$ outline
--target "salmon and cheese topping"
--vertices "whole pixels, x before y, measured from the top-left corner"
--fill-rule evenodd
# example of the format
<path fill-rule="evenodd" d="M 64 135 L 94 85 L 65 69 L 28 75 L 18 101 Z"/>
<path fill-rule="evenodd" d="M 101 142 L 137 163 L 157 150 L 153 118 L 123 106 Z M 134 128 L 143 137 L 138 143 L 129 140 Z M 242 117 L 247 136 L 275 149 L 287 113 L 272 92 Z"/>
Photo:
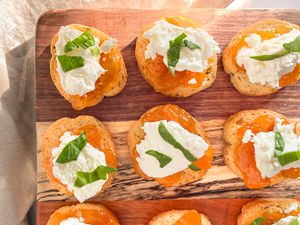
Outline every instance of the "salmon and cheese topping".
<path fill-rule="evenodd" d="M 86 136 L 86 132 L 83 132 L 79 135 L 75 135 L 70 132 L 66 132 L 59 138 L 60 142 L 58 147 L 52 149 L 52 158 L 53 168 L 52 168 L 54 177 L 67 187 L 68 191 L 72 192 L 77 199 L 81 202 L 94 196 L 102 189 L 103 185 L 107 182 L 109 174 L 117 170 L 111 167 L 107 166 L 106 157 L 104 152 L 90 144 L 87 140 Z"/>
<path fill-rule="evenodd" d="M 236 62 L 240 67 L 244 68 L 250 82 L 254 84 L 266 85 L 276 89 L 278 89 L 285 85 L 282 79 L 286 74 L 292 78 L 293 74 L 299 75 L 300 71 L 300 30 L 293 28 L 289 32 L 281 34 L 277 34 L 272 38 L 267 38 L 262 34 L 256 33 L 252 33 L 243 39 L 245 43 L 238 51 L 236 57 Z M 271 27 L 269 32 L 272 32 Z"/>
<path fill-rule="evenodd" d="M 283 171 L 300 168 L 300 136 L 297 136 L 295 132 L 295 128 L 294 124 L 287 123 L 286 121 L 280 118 L 276 118 L 272 120 L 273 125 L 267 130 L 258 132 L 250 128 L 246 130 L 242 139 L 243 144 L 251 143 L 254 147 L 255 161 L 256 166 L 260 173 L 262 178 L 270 178 L 274 176 Z"/>
<path fill-rule="evenodd" d="M 204 72 L 208 67 L 209 61 L 215 54 L 220 52 L 217 42 L 206 31 L 201 28 L 186 27 L 182 27 L 169 23 L 167 20 L 164 19 L 156 21 L 152 27 L 143 33 L 143 37 L 149 41 L 145 53 L 145 58 L 154 60 L 158 55 L 163 57 L 163 62 L 173 75 L 177 71 L 184 71 L 186 70 L 194 72 Z"/>
<path fill-rule="evenodd" d="M 64 91 L 69 94 L 82 96 L 94 90 L 96 82 L 106 71 L 99 62 L 102 53 L 107 54 L 116 43 L 116 39 L 112 38 L 106 39 L 100 46 L 100 41 L 98 37 L 92 35 L 89 30 L 83 32 L 70 26 L 62 26 L 58 33 L 58 39 L 55 45 L 56 53 L 57 71 L 59 75 L 61 85 Z"/>
<path fill-rule="evenodd" d="M 175 174 L 188 168 L 195 170 L 200 170 L 194 162 L 198 159 L 204 156 L 205 152 L 209 149 L 209 145 L 201 136 L 191 133 L 182 127 L 178 122 L 162 120 L 161 121 L 149 122 L 145 122 L 142 128 L 145 134 L 144 139 L 135 147 L 139 155 L 136 159 L 140 168 L 148 177 L 159 178 L 163 178 Z"/>

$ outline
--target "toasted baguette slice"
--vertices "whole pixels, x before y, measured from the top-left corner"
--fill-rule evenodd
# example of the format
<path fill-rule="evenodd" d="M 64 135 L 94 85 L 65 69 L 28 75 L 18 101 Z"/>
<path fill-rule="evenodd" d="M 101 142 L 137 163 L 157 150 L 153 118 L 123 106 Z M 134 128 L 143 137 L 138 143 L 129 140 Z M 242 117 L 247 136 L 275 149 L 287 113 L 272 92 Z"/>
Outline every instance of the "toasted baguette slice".
<path fill-rule="evenodd" d="M 241 93 L 245 95 L 252 96 L 261 96 L 270 94 L 278 91 L 280 89 L 275 89 L 268 85 L 262 85 L 258 83 L 251 83 L 248 78 L 245 69 L 238 66 L 236 62 L 236 51 L 237 45 L 241 38 L 241 37 L 245 37 L 260 30 L 265 30 L 270 29 L 277 28 L 281 26 L 286 26 L 291 28 L 300 29 L 297 25 L 289 23 L 285 21 L 280 20 L 271 18 L 254 24 L 237 33 L 224 50 L 223 55 L 223 63 L 225 72 L 230 75 L 231 82 L 237 90 Z M 291 78 L 292 81 L 287 84 L 282 86 L 286 86 L 290 84 L 295 82 L 300 79 L 300 71 L 296 77 Z"/>
<path fill-rule="evenodd" d="M 224 151 L 224 158 L 225 162 L 230 169 L 242 179 L 243 179 L 243 175 L 236 163 L 234 159 L 235 150 L 240 144 L 239 140 L 237 136 L 237 132 L 241 127 L 254 121 L 258 116 L 268 115 L 275 118 L 281 118 L 287 121 L 290 121 L 286 117 L 280 114 L 270 110 L 260 109 L 255 110 L 248 110 L 242 111 L 230 116 L 225 122 L 224 127 L 224 131 L 223 136 L 225 140 L 226 144 Z M 261 187 L 272 185 L 283 181 L 285 179 L 280 173 L 275 176 L 271 178 L 269 178 L 270 184 L 268 185 L 261 184 Z M 248 187 L 251 188 L 253 187 Z"/>
<path fill-rule="evenodd" d="M 116 95 L 122 91 L 127 81 L 127 73 L 124 61 L 121 52 L 116 44 L 107 54 L 101 53 L 100 62 L 101 66 L 107 71 L 99 77 L 96 82 L 94 90 L 82 96 L 76 95 L 71 95 L 66 92 L 62 87 L 60 79 L 60 75 L 58 74 L 57 69 L 56 52 L 55 45 L 58 39 L 58 32 L 53 38 L 51 44 L 51 51 L 52 57 L 50 63 L 50 71 L 51 77 L 56 87 L 60 93 L 66 100 L 70 102 L 73 108 L 77 110 L 81 110 L 87 107 L 93 106 L 101 102 L 105 96 L 108 97 Z M 98 37 L 100 41 L 100 45 L 110 37 L 105 33 L 94 28 L 78 24 L 72 24 L 68 26 L 83 32 L 86 31 L 90 31 L 92 35 Z"/>
<path fill-rule="evenodd" d="M 188 118 L 196 124 L 196 134 L 201 136 L 205 141 L 210 146 L 203 157 L 207 157 L 207 161 L 211 162 L 213 157 L 213 150 L 211 146 L 210 142 L 205 133 L 199 122 L 188 113 L 176 105 L 166 104 L 168 105 L 163 105 L 154 107 L 147 111 L 134 125 L 129 131 L 128 136 L 128 143 L 131 154 L 131 156 L 134 166 L 135 171 L 143 178 L 149 180 L 155 180 L 161 184 L 166 187 L 176 186 L 180 186 L 200 179 L 206 174 L 207 170 L 204 169 L 197 171 L 192 170 L 188 168 L 176 174 L 166 177 L 170 178 L 173 176 L 180 176 L 169 183 L 169 179 L 148 177 L 140 168 L 138 163 L 136 159 L 139 155 L 136 150 L 136 145 L 140 143 L 144 138 L 145 134 L 142 128 L 144 123 L 143 119 L 146 115 L 150 115 L 159 114 L 156 121 L 163 120 L 173 120 L 180 124 L 180 122 L 175 119 L 164 115 L 171 114 L 174 112 L 180 113 L 182 117 Z"/>
<path fill-rule="evenodd" d="M 148 224 L 149 225 L 172 225 L 176 223 L 183 215 L 192 210 L 170 210 L 172 211 L 167 211 L 159 214 L 152 219 Z M 207 217 L 203 214 L 199 214 L 201 219 L 201 224 L 204 225 L 211 225 L 211 223 Z M 197 224 L 199 223 L 194 223 Z"/>
<path fill-rule="evenodd" d="M 99 204 L 88 204 L 84 203 L 86 204 L 80 204 L 68 206 L 64 206 L 56 210 L 50 217 L 46 225 L 59 225 L 61 221 L 65 220 L 69 218 L 74 218 L 83 219 L 85 224 L 101 224 L 105 225 L 107 224 L 120 225 L 120 224 L 116 216 L 104 206 Z"/>
<path fill-rule="evenodd" d="M 135 54 L 139 69 L 141 73 L 148 83 L 153 87 L 155 91 L 172 97 L 187 97 L 194 94 L 199 92 L 211 86 L 214 81 L 216 77 L 217 69 L 217 55 L 210 58 L 208 68 L 202 73 L 187 71 L 180 72 L 176 71 L 173 77 L 170 73 L 169 70 L 163 62 L 163 58 L 161 56 L 157 56 L 154 60 L 145 58 L 145 53 L 147 46 L 149 42 L 143 35 L 143 33 L 151 28 L 155 24 L 153 23 L 145 26 L 138 35 L 136 43 Z M 172 17 L 164 17 L 168 22 L 177 26 L 184 27 L 191 27 L 195 28 L 200 27 L 197 22 L 187 18 L 180 16 L 174 16 Z M 193 85 L 186 83 L 191 79 L 197 76 L 205 76 L 201 86 L 193 84 Z M 165 83 L 168 83 L 168 87 L 164 87 Z"/>
<path fill-rule="evenodd" d="M 116 168 L 117 166 L 117 159 L 115 153 L 115 147 L 113 142 L 108 131 L 105 127 L 103 123 L 91 116 L 84 115 L 73 119 L 69 118 L 62 118 L 54 122 L 47 130 L 43 137 L 41 146 L 42 152 L 43 166 L 46 174 L 50 182 L 60 191 L 70 196 L 74 194 L 68 190 L 66 185 L 62 184 L 53 174 L 52 149 L 59 146 L 60 142 L 59 139 L 64 133 L 68 131 L 74 134 L 78 135 L 84 131 L 86 131 L 86 135 L 88 143 L 89 143 L 99 150 L 105 153 L 106 161 L 107 165 Z M 102 192 L 109 186 L 112 181 L 113 177 L 113 173 L 110 173 L 108 179 L 106 182 L 98 193 Z"/>
<path fill-rule="evenodd" d="M 300 201 L 298 201 L 294 199 L 259 199 L 252 201 L 243 206 L 241 214 L 238 217 L 237 221 L 237 225 L 251 225 L 253 221 L 260 217 L 262 217 L 263 214 L 267 212 L 283 212 L 287 210 L 294 204 L 298 204 L 298 208 L 300 205 Z"/>

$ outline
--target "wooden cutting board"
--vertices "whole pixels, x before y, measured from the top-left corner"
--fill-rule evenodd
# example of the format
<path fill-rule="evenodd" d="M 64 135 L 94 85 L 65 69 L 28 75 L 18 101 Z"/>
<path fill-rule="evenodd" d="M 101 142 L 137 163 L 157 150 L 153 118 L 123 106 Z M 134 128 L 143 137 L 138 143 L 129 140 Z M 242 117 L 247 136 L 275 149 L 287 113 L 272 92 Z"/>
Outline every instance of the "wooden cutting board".
<path fill-rule="evenodd" d="M 300 25 L 299 10 L 212 10 L 189 9 L 185 10 L 84 10 L 59 10 L 47 12 L 41 16 L 37 24 L 36 37 L 36 104 L 38 151 L 37 197 L 40 224 L 44 225 L 50 213 L 61 204 L 68 204 L 59 202 L 48 202 L 57 200 L 74 201 L 58 191 L 50 184 L 43 170 L 41 163 L 40 141 L 43 134 L 49 125 L 54 121 L 64 116 L 73 117 L 84 114 L 92 115 L 104 122 L 111 133 L 116 146 L 119 169 L 111 186 L 101 195 L 91 201 L 114 200 L 119 201 L 107 203 L 113 211 L 116 206 L 116 213 L 121 216 L 124 210 L 124 224 L 145 224 L 146 219 L 156 211 L 157 203 L 152 201 L 142 202 L 138 201 L 128 202 L 128 200 L 179 199 L 185 199 L 179 203 L 189 207 L 192 200 L 193 205 L 202 205 L 203 202 L 211 208 L 212 217 L 214 211 L 222 215 L 214 221 L 216 225 L 225 224 L 234 224 L 232 214 L 236 215 L 245 199 L 227 200 L 221 200 L 224 209 L 218 212 L 220 200 L 206 200 L 209 198 L 292 197 L 300 195 L 300 179 L 292 180 L 267 188 L 256 190 L 248 190 L 237 176 L 230 171 L 224 163 L 222 152 L 224 145 L 222 137 L 222 129 L 225 119 L 231 114 L 246 109 L 265 108 L 274 110 L 293 119 L 300 119 L 300 82 L 294 86 L 288 87 L 275 94 L 263 97 L 250 97 L 239 94 L 233 87 L 223 69 L 220 54 L 218 58 L 218 72 L 216 81 L 209 89 L 187 98 L 174 99 L 155 92 L 142 77 L 137 67 L 134 52 L 136 37 L 140 29 L 145 25 L 167 15 L 182 15 L 198 20 L 220 45 L 222 51 L 236 32 L 257 21 L 272 17 L 285 20 Z M 202 180 L 177 188 L 163 188 L 155 182 L 144 180 L 134 173 L 129 155 L 127 144 L 127 132 L 134 122 L 146 111 L 152 107 L 168 103 L 177 104 L 201 121 L 215 149 L 213 166 Z M 79 23 L 97 28 L 117 38 L 125 61 L 129 77 L 126 87 L 118 96 L 107 98 L 99 105 L 80 111 L 73 110 L 68 102 L 59 94 L 51 80 L 49 72 L 49 62 L 51 57 L 49 45 L 53 36 L 64 24 Z M 129 204 L 140 207 L 138 211 L 130 209 Z M 177 204 L 169 200 L 166 208 Z M 149 214 L 143 214 L 143 207 L 147 207 Z M 229 204 L 233 207 L 232 211 L 226 211 Z M 164 204 L 160 204 L 159 209 L 163 210 Z M 131 223 L 138 218 L 139 223 Z"/>

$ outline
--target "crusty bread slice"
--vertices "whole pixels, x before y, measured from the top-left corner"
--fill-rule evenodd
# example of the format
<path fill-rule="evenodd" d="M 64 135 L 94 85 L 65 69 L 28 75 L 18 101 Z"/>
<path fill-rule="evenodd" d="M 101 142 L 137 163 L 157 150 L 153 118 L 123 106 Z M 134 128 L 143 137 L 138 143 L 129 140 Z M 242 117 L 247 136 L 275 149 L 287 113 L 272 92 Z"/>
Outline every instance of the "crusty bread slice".
<path fill-rule="evenodd" d="M 249 80 L 245 70 L 240 68 L 237 64 L 234 54 L 236 52 L 233 50 L 238 42 L 241 38 L 249 35 L 257 30 L 264 29 L 264 30 L 285 25 L 292 28 L 300 29 L 297 25 L 289 23 L 285 21 L 280 20 L 271 18 L 272 19 L 267 19 L 260 22 L 254 24 L 237 33 L 230 42 L 224 50 L 223 55 L 223 59 L 222 57 L 225 72 L 230 75 L 231 82 L 237 90 L 241 93 L 245 95 L 254 96 L 261 96 L 270 94 L 279 91 L 268 85 L 262 85 L 258 83 L 251 83 Z M 300 72 L 297 79 L 300 80 Z"/>
<path fill-rule="evenodd" d="M 116 216 L 104 206 L 99 204 L 93 204 L 83 203 L 85 204 L 81 204 L 66 206 L 64 206 L 56 210 L 50 217 L 46 225 L 56 225 L 60 224 L 60 222 L 67 219 L 71 217 L 74 217 L 80 219 L 81 216 L 83 218 L 85 223 L 90 224 L 93 222 L 95 223 L 95 219 L 98 218 L 98 220 L 103 222 L 104 221 L 109 222 L 113 224 L 119 225 L 120 224 Z M 89 216 L 89 211 L 91 211 L 91 218 L 87 217 Z M 97 215 L 97 217 L 94 216 Z"/>
<path fill-rule="evenodd" d="M 64 133 L 68 131 L 72 133 L 75 132 L 78 136 L 81 132 L 86 131 L 87 141 L 96 148 L 101 151 L 105 151 L 106 162 L 108 166 L 116 168 L 117 166 L 117 161 L 115 153 L 115 146 L 112 140 L 108 131 L 105 127 L 103 123 L 91 116 L 83 115 L 73 119 L 69 118 L 62 118 L 54 122 L 47 130 L 43 137 L 41 146 L 42 152 L 43 166 L 46 174 L 50 182 L 60 191 L 70 196 L 72 193 L 68 190 L 66 185 L 62 184 L 53 174 L 52 149 L 59 146 L 60 142 L 59 139 Z M 112 181 L 113 177 L 113 173 L 111 173 L 108 179 L 101 189 L 98 194 L 103 191 L 109 186 Z M 96 140 L 94 139 L 90 142 L 88 137 L 95 137 L 92 135 L 99 135 Z"/>
<path fill-rule="evenodd" d="M 56 87 L 62 96 L 68 101 L 69 101 L 74 109 L 79 110 L 83 109 L 90 106 L 93 106 L 101 102 L 106 95 L 107 97 L 116 95 L 122 91 L 127 81 L 127 73 L 124 61 L 121 53 L 117 45 L 114 46 L 108 54 L 101 53 L 100 62 L 101 66 L 107 71 L 96 81 L 95 90 L 88 93 L 82 96 L 76 95 L 71 95 L 66 92 L 62 87 L 60 80 L 60 76 L 57 71 L 56 51 L 55 46 L 58 39 L 58 33 L 53 38 L 50 46 L 52 57 L 50 63 L 50 71 L 51 77 Z M 110 37 L 105 33 L 94 28 L 78 24 L 72 24 L 68 26 L 81 31 L 90 31 L 92 35 L 98 37 L 100 41 L 100 45 Z"/>
<path fill-rule="evenodd" d="M 135 123 L 133 127 L 129 130 L 128 135 L 128 143 L 131 155 L 132 160 L 134 164 L 134 168 L 137 173 L 142 177 L 148 180 L 155 180 L 161 184 L 166 187 L 173 186 L 179 186 L 201 179 L 206 173 L 208 171 L 203 169 L 199 171 L 195 171 L 188 168 L 180 172 L 180 179 L 179 179 L 171 185 L 165 182 L 164 183 L 164 179 L 154 178 L 149 177 L 140 169 L 136 159 L 137 154 L 136 147 L 144 138 L 145 134 L 143 130 L 142 131 L 143 123 L 141 119 Z M 211 146 L 210 142 L 205 133 L 205 132 L 200 124 L 196 119 L 192 117 L 196 124 L 196 134 L 199 135 Z M 157 110 L 157 109 L 166 108 L 166 110 L 172 110 L 172 108 L 178 108 L 184 112 L 188 114 L 187 112 L 175 105 L 167 104 L 169 105 L 163 105 L 154 107 L 147 111 L 141 118 L 146 114 L 150 114 Z M 167 120 L 169 118 L 164 118 Z"/>
<path fill-rule="evenodd" d="M 170 79 L 166 82 L 173 82 L 171 75 L 169 73 L 168 69 L 164 64 L 161 56 L 156 56 L 155 60 L 149 59 L 145 59 L 145 53 L 147 46 L 149 42 L 143 35 L 143 33 L 151 28 L 155 24 L 153 23 L 145 26 L 138 35 L 136 43 L 135 54 L 139 69 L 141 73 L 148 83 L 153 87 L 155 91 L 173 97 L 187 97 L 194 94 L 199 92 L 211 86 L 214 81 L 216 77 L 217 69 L 217 55 L 213 56 L 209 61 L 209 65 L 206 71 L 204 71 L 205 77 L 201 86 L 200 87 L 196 87 L 192 85 L 187 85 L 186 82 L 181 82 L 181 84 L 173 88 L 167 89 L 161 87 L 160 83 L 167 81 L 156 80 L 153 78 L 161 75 L 164 76 L 170 76 Z M 200 27 L 196 22 L 190 19 L 180 16 L 174 16 L 172 17 L 166 17 L 162 18 L 175 25 L 183 27 Z M 174 76 L 181 76 L 181 80 L 186 80 L 187 75 L 183 73 L 178 73 L 178 74 Z M 189 72 L 200 76 L 201 76 L 201 73 Z"/>
<path fill-rule="evenodd" d="M 152 219 L 148 224 L 149 225 L 172 225 L 181 218 L 184 214 L 188 212 L 190 210 L 171 210 L 159 214 Z M 200 214 L 201 220 L 201 224 L 204 225 L 211 225 L 211 223 L 207 217 L 203 214 Z"/>
<path fill-rule="evenodd" d="M 225 162 L 230 169 L 242 179 L 243 179 L 243 175 L 240 170 L 236 164 L 234 160 L 234 150 L 238 147 L 239 143 L 236 133 L 241 127 L 254 121 L 257 117 L 265 115 L 269 115 L 275 118 L 280 118 L 284 119 L 288 121 L 288 119 L 282 115 L 273 111 L 269 110 L 261 109 L 255 110 L 248 110 L 242 111 L 230 116 L 225 122 L 223 136 L 225 140 L 226 144 L 223 153 Z M 272 185 L 280 182 L 284 180 L 284 177 L 279 174 L 269 179 Z"/>
<path fill-rule="evenodd" d="M 238 217 L 237 221 L 237 225 L 250 225 L 253 221 L 259 217 L 261 217 L 264 212 L 269 211 L 273 212 L 278 210 L 283 211 L 287 209 L 294 203 L 298 203 L 298 206 L 300 206 L 300 201 L 298 201 L 294 199 L 259 199 L 252 201 L 243 206 L 241 214 Z"/>

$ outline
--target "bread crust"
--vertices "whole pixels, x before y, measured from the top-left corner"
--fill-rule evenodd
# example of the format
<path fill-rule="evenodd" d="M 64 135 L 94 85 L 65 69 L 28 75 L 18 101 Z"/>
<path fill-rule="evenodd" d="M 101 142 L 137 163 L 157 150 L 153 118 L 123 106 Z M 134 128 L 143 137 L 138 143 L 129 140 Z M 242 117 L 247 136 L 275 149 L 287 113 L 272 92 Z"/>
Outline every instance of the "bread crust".
<path fill-rule="evenodd" d="M 105 212 L 116 225 L 120 225 L 120 224 L 116 216 L 104 206 L 99 204 L 95 204 L 83 203 L 85 204 L 81 204 L 66 206 L 64 206 L 56 210 L 50 217 L 47 223 L 47 225 L 56 225 L 63 220 L 68 218 L 69 217 L 68 215 L 72 213 L 76 214 L 76 216 L 80 216 L 82 210 L 86 211 L 89 210 L 97 210 L 99 213 L 100 216 L 102 212 Z"/>
<path fill-rule="evenodd" d="M 238 139 L 236 134 L 239 128 L 255 120 L 258 116 L 269 115 L 273 117 L 280 118 L 289 121 L 286 117 L 280 114 L 270 110 L 262 109 L 258 109 L 254 110 L 249 110 L 241 111 L 237 113 L 232 115 L 225 121 L 223 135 L 226 145 L 223 151 L 224 160 L 227 166 L 237 175 L 243 180 L 243 175 L 233 159 L 234 159 L 234 150 L 238 147 L 239 143 Z M 270 178 L 271 185 L 273 185 L 283 181 L 285 178 L 280 174 Z"/>
<path fill-rule="evenodd" d="M 184 185 L 184 184 L 196 181 L 200 179 L 206 174 L 207 170 L 194 171 L 188 168 L 180 172 L 183 174 L 180 177 L 176 182 L 171 185 L 164 183 L 161 179 L 157 179 L 149 177 L 140 170 L 135 170 L 139 175 L 145 179 L 150 180 L 155 180 L 161 184 L 166 187 L 173 187 Z M 143 124 L 140 118 L 129 131 L 128 134 L 128 145 L 130 150 L 131 158 L 134 163 L 136 162 L 136 158 L 134 156 L 134 151 L 136 151 L 136 145 L 140 143 L 144 138 L 145 134 L 143 130 L 142 131 Z M 205 132 L 199 122 L 194 118 L 193 118 L 196 122 L 196 134 L 201 136 L 210 147 L 212 145 L 211 144 L 205 133 Z M 150 113 L 158 109 L 159 108 L 171 106 L 173 105 L 169 104 L 167 105 L 163 105 L 154 107 L 149 110 L 143 114 L 141 118 L 146 114 Z M 172 106 L 179 107 L 175 105 L 174 105 Z"/>
<path fill-rule="evenodd" d="M 291 204 L 296 203 L 298 203 L 298 207 L 300 205 L 300 201 L 298 201 L 294 199 L 274 199 L 270 198 L 272 199 L 259 199 L 252 201 L 248 203 L 243 206 L 241 214 L 238 217 L 237 221 L 237 225 L 251 225 L 252 222 L 259 217 L 261 217 L 264 211 L 269 210 L 283 209 L 282 210 L 289 208 Z"/>
<path fill-rule="evenodd" d="M 50 182 L 60 191 L 64 193 L 69 196 L 74 194 L 68 190 L 66 185 L 62 184 L 53 174 L 52 151 L 53 148 L 58 147 L 60 143 L 59 138 L 67 131 L 71 132 L 85 126 L 94 126 L 101 136 L 101 141 L 100 139 L 98 144 L 110 150 L 110 161 L 107 161 L 107 165 L 116 168 L 117 166 L 117 160 L 115 152 L 115 146 L 108 131 L 102 122 L 91 116 L 83 115 L 72 119 L 67 117 L 59 119 L 50 125 L 43 137 L 41 146 L 42 152 L 42 161 L 45 172 Z M 112 182 L 114 173 L 111 173 L 102 188 L 96 195 L 97 195 L 104 191 Z M 105 159 L 108 159 L 107 154 Z M 102 150 L 98 148 L 100 152 Z M 88 130 L 85 131 L 88 133 Z"/>
<path fill-rule="evenodd" d="M 50 71 L 51 77 L 56 87 L 60 93 L 65 99 L 71 103 L 72 107 L 76 110 L 81 110 L 87 107 L 96 105 L 102 101 L 104 97 L 110 97 L 116 95 L 121 92 L 124 88 L 126 84 L 127 80 L 127 73 L 125 64 L 121 53 L 117 45 L 113 46 L 113 47 L 109 53 L 105 55 L 110 57 L 111 61 L 107 69 L 107 65 L 102 67 L 107 70 L 95 83 L 95 90 L 88 93 L 82 96 L 76 95 L 71 95 L 66 92 L 62 87 L 60 79 L 60 75 L 58 74 L 57 69 L 56 52 L 55 45 L 58 39 L 58 32 L 53 38 L 50 46 L 52 57 L 50 61 Z M 89 30 L 93 36 L 98 37 L 101 45 L 110 36 L 92 27 L 85 26 L 80 24 L 71 24 L 67 26 L 74 28 L 83 32 Z M 118 80 L 111 80 L 104 85 L 101 84 L 105 78 L 112 75 L 116 76 Z M 112 67 L 115 71 L 110 72 Z"/>
<path fill-rule="evenodd" d="M 157 215 L 153 218 L 151 220 L 148 224 L 149 225 L 172 225 L 179 219 L 187 212 L 191 210 L 171 210 L 169 211 L 163 212 Z M 201 218 L 201 224 L 204 225 L 211 225 L 211 223 L 207 217 L 203 214 L 199 213 Z"/>
<path fill-rule="evenodd" d="M 136 43 L 135 54 L 138 66 L 141 73 L 147 82 L 152 86 L 155 91 L 171 97 L 187 97 L 199 92 L 211 86 L 214 81 L 216 77 L 217 71 L 217 54 L 210 58 L 207 70 L 205 71 L 206 75 L 202 84 L 200 87 L 192 87 L 185 84 L 181 84 L 174 88 L 166 90 L 159 87 L 155 80 L 152 79 L 154 73 L 162 73 L 166 76 L 165 71 L 161 71 L 159 64 L 160 59 L 156 56 L 155 60 L 149 59 L 145 59 L 145 54 L 146 48 L 149 42 L 146 38 L 143 37 L 143 33 L 151 28 L 155 24 L 152 23 L 145 26 L 138 35 Z M 176 21 L 176 26 L 187 27 L 200 27 L 197 22 L 187 18 L 180 16 L 175 16 L 171 17 L 164 17 L 160 19 L 164 19 L 168 18 L 172 20 L 172 21 Z M 185 76 L 181 74 L 177 76 Z"/>
<path fill-rule="evenodd" d="M 230 42 L 224 50 L 222 59 L 224 67 L 225 72 L 230 75 L 231 82 L 236 89 L 242 94 L 250 96 L 262 96 L 270 94 L 278 91 L 280 89 L 276 89 L 268 85 L 262 85 L 258 83 L 252 83 L 250 82 L 245 70 L 241 70 L 238 66 L 236 62 L 233 58 L 233 53 L 232 49 L 240 38 L 241 37 L 246 35 L 250 35 L 252 33 L 256 30 L 261 28 L 266 29 L 281 25 L 286 25 L 296 29 L 300 29 L 298 26 L 278 19 L 271 18 L 256 23 L 252 25 L 237 33 Z M 298 81 L 300 78 L 300 72 L 298 75 Z"/>

